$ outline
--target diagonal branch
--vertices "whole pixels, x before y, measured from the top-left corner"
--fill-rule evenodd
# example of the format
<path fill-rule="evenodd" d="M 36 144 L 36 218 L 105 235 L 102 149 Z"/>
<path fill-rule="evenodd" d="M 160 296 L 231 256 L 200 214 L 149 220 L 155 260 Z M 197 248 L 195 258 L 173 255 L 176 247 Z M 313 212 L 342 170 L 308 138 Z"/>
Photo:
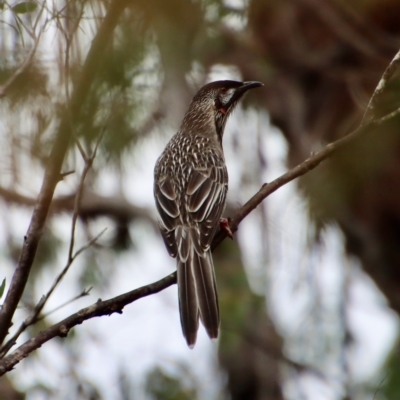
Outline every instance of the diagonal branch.
<path fill-rule="evenodd" d="M 361 125 L 365 125 L 374 119 L 375 115 L 376 107 L 381 100 L 382 95 L 386 88 L 387 84 L 394 74 L 399 67 L 400 63 L 400 49 L 394 57 L 386 69 L 381 78 L 371 98 L 370 99 L 362 119 Z"/>
<path fill-rule="evenodd" d="M 30 326 L 36 323 L 43 318 L 40 315 L 48 300 L 60 282 L 68 271 L 76 257 L 80 255 L 84 251 L 94 244 L 105 231 L 106 229 L 102 231 L 85 245 L 76 252 L 72 258 L 68 259 L 67 264 L 56 278 L 52 285 L 46 294 L 42 296 L 40 300 L 36 305 L 33 310 L 32 314 L 25 319 L 15 333 L 6 341 L 4 345 L 0 347 L 0 358 L 3 358 L 8 352 L 15 344 L 17 340 L 24 331 Z M 81 295 L 76 298 L 83 296 Z"/>
<path fill-rule="evenodd" d="M 158 281 L 105 301 L 100 300 L 91 306 L 83 309 L 60 322 L 44 330 L 34 337 L 29 340 L 18 348 L 8 356 L 0 360 L 0 376 L 11 370 L 18 363 L 32 352 L 40 347 L 46 342 L 58 336 L 65 337 L 71 328 L 91 318 L 109 315 L 116 312 L 120 314 L 125 306 L 139 299 L 159 292 L 176 283 L 176 272 L 175 272 Z M 314 154 L 297 166 L 268 184 L 264 184 L 258 192 L 244 205 L 238 210 L 230 222 L 230 227 L 232 231 L 237 231 L 240 222 L 268 196 L 286 184 L 314 169 L 323 161 L 327 159 L 340 149 L 356 139 L 370 129 L 381 125 L 387 121 L 400 115 L 400 108 L 393 112 L 379 119 L 360 127 L 346 136 L 334 142 L 329 144 L 322 150 Z M 213 250 L 225 239 L 226 235 L 225 231 L 219 231 L 214 238 L 212 245 Z"/>
<path fill-rule="evenodd" d="M 258 192 L 239 209 L 235 215 L 230 221 L 230 228 L 232 232 L 236 232 L 241 221 L 253 210 L 268 196 L 286 184 L 314 169 L 323 161 L 330 157 L 337 151 L 349 143 L 352 142 L 366 132 L 366 131 L 381 125 L 390 120 L 400 115 L 400 108 L 383 117 L 372 121 L 367 124 L 361 126 L 354 131 L 340 139 L 327 145 L 324 149 L 311 155 L 309 158 L 268 184 L 264 184 Z M 213 249 L 219 245 L 226 237 L 225 231 L 220 230 L 214 238 L 212 245 Z"/>
<path fill-rule="evenodd" d="M 27 282 L 40 238 L 43 232 L 56 185 L 62 177 L 60 173 L 65 155 L 69 146 L 72 134 L 71 129 L 71 122 L 76 119 L 88 94 L 96 73 L 104 48 L 108 43 L 122 13 L 127 5 L 127 1 L 121 0 L 112 0 L 106 15 L 92 43 L 83 67 L 80 79 L 72 94 L 68 112 L 63 115 L 56 133 L 54 143 L 48 160 L 42 185 L 24 242 L 19 260 L 12 278 L 8 292 L 0 312 L 0 343 L 2 343 L 7 335 L 15 311 L 20 300 Z"/>
<path fill-rule="evenodd" d="M 114 313 L 121 314 L 124 306 L 139 299 L 159 292 L 175 283 L 176 283 L 176 272 L 158 281 L 105 301 L 100 300 L 88 307 L 81 310 L 58 323 L 42 331 L 37 335 L 29 340 L 18 348 L 11 354 L 0 361 L 0 376 L 11 370 L 14 366 L 36 349 L 40 347 L 46 342 L 57 336 L 62 337 L 66 336 L 71 328 L 91 318 L 110 315 Z"/>

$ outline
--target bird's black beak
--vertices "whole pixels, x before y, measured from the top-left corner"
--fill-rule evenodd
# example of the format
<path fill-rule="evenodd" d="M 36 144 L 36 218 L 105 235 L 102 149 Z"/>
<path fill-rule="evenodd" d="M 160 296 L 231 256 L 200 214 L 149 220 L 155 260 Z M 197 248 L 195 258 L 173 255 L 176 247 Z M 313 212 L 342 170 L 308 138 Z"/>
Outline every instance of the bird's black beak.
<path fill-rule="evenodd" d="M 249 81 L 247 82 L 243 82 L 243 84 L 238 90 L 245 92 L 250 89 L 258 87 L 264 86 L 264 84 L 260 82 L 256 81 Z"/>
<path fill-rule="evenodd" d="M 243 82 L 243 84 L 237 88 L 229 103 L 230 103 L 229 106 L 235 104 L 248 90 L 259 87 L 264 86 L 264 84 L 260 82 L 256 81 L 249 81 L 247 82 Z"/>

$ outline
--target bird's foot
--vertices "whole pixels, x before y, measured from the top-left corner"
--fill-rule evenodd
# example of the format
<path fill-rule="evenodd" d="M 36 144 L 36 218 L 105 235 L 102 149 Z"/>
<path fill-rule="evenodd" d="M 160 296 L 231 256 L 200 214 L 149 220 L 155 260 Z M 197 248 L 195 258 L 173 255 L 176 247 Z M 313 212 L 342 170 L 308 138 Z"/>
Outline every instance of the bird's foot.
<path fill-rule="evenodd" d="M 233 234 L 231 228 L 230 230 L 229 220 L 231 219 L 221 218 L 220 221 L 220 229 L 223 230 L 230 239 L 233 240 Z"/>

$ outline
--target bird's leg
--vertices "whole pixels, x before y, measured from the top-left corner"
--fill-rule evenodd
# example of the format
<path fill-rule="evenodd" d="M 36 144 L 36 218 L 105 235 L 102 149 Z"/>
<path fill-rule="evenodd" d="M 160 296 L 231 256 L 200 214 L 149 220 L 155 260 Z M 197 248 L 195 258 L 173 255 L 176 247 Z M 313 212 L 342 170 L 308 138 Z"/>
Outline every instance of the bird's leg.
<path fill-rule="evenodd" d="M 221 218 L 220 221 L 220 229 L 224 231 L 229 238 L 233 240 L 233 234 L 230 228 L 229 222 L 230 220 L 230 218 L 226 219 L 227 218 Z"/>

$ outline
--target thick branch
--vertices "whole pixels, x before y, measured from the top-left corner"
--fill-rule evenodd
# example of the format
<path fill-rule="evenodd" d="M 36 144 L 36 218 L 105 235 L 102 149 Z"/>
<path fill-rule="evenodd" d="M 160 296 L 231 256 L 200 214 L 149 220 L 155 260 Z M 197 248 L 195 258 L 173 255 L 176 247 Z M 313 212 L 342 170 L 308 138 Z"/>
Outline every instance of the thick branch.
<path fill-rule="evenodd" d="M 60 173 L 65 154 L 68 148 L 71 136 L 71 121 L 75 120 L 87 96 L 92 83 L 104 48 L 112 36 L 113 31 L 126 5 L 126 1 L 114 0 L 111 4 L 96 36 L 93 41 L 84 65 L 79 82 L 72 95 L 69 110 L 61 119 L 52 150 L 48 160 L 44 178 L 22 249 L 21 254 L 2 308 L 0 312 L 0 344 L 4 341 L 9 329 L 13 315 L 20 300 L 27 282 L 40 238 L 42 234 L 56 185 L 60 179 Z"/>

